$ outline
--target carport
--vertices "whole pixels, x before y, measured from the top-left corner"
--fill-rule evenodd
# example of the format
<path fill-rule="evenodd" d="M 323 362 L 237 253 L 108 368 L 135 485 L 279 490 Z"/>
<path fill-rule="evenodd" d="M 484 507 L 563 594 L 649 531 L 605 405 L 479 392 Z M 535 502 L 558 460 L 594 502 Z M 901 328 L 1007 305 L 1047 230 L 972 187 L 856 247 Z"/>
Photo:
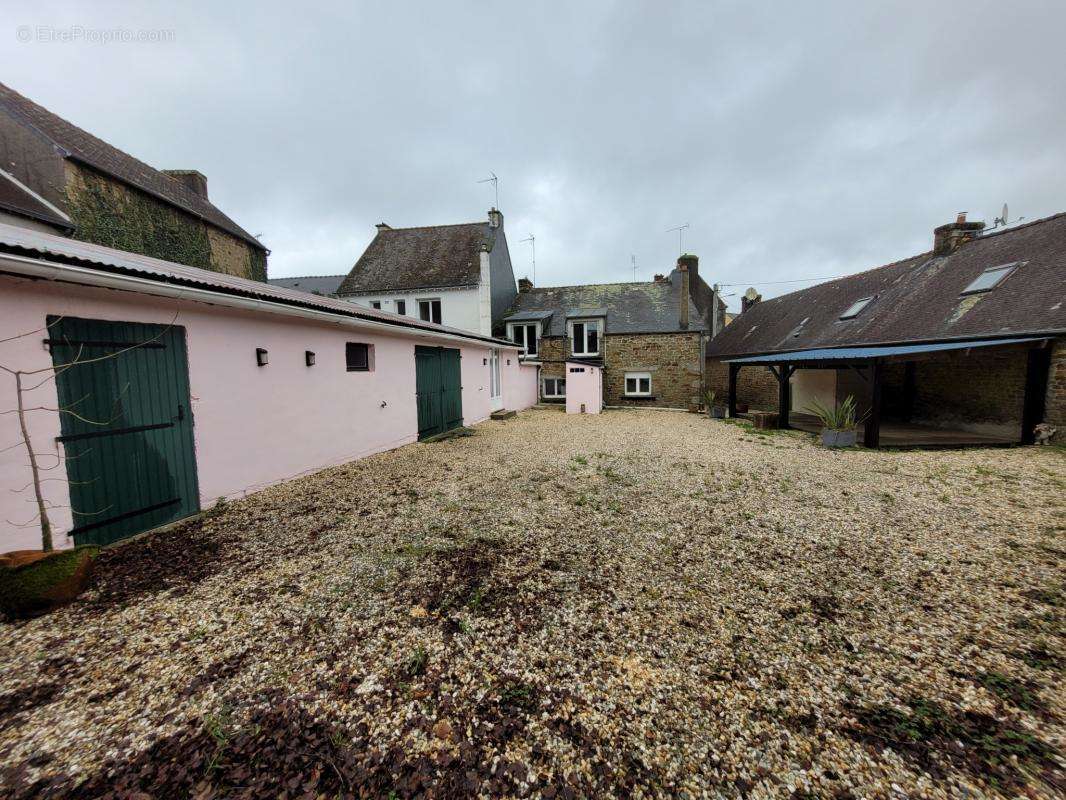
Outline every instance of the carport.
<path fill-rule="evenodd" d="M 792 378 L 798 370 L 832 370 L 852 373 L 860 378 L 865 397 L 855 397 L 860 402 L 865 401 L 868 414 L 865 421 L 863 440 L 866 447 L 895 446 L 950 446 L 1033 443 L 1033 427 L 1043 418 L 1051 350 L 1048 337 L 1009 338 L 858 347 L 820 348 L 723 360 L 729 365 L 728 403 L 729 417 L 736 417 L 737 376 L 743 367 L 765 366 L 778 383 L 778 427 L 817 431 L 821 426 L 809 415 L 795 414 L 792 409 Z M 981 348 L 1007 348 L 1024 352 L 1026 360 L 1021 425 L 1017 436 L 1010 437 L 914 424 L 910 419 L 918 389 L 917 366 L 922 360 L 953 359 L 954 365 L 965 371 L 967 367 L 964 357 Z M 903 364 L 901 419 L 883 420 L 883 376 L 887 365 Z"/>

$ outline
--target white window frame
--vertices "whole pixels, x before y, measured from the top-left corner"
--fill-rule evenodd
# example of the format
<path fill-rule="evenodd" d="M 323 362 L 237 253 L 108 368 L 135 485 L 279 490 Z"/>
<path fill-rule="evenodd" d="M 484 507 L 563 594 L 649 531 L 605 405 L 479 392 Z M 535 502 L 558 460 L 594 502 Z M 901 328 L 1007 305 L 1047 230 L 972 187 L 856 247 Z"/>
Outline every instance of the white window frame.
<path fill-rule="evenodd" d="M 570 343 L 571 353 L 576 356 L 590 357 L 599 356 L 602 348 L 603 338 L 603 322 L 602 318 L 577 318 L 568 321 L 568 338 Z M 574 348 L 574 325 L 579 324 L 584 325 L 583 349 L 580 351 Z M 597 349 L 593 351 L 588 350 L 588 334 L 590 325 L 594 326 L 597 332 Z"/>
<path fill-rule="evenodd" d="M 565 377 L 544 376 L 542 379 L 542 395 L 544 398 L 559 399 L 565 399 L 566 395 L 565 385 L 566 381 Z M 549 394 L 547 390 L 549 380 L 553 382 L 555 394 Z M 563 385 L 563 389 L 562 393 L 558 393 L 559 385 L 560 381 Z"/>
<path fill-rule="evenodd" d="M 652 377 L 650 372 L 626 372 L 624 376 L 624 396 L 629 397 L 648 397 L 652 396 Z M 637 391 L 629 391 L 629 383 L 630 379 L 636 381 Z M 640 380 L 647 380 L 647 391 L 640 391 Z"/>
<path fill-rule="evenodd" d="M 531 355 L 535 356 L 539 355 L 539 341 L 541 337 L 540 322 L 509 322 L 507 327 L 508 333 L 508 339 L 513 342 L 518 343 L 514 333 L 518 329 L 522 329 L 523 333 L 523 340 L 521 343 L 521 355 Z M 533 335 L 535 343 L 535 352 L 530 353 L 529 348 L 529 331 L 531 327 L 533 330 Z"/>
<path fill-rule="evenodd" d="M 839 316 L 839 320 L 847 320 L 855 318 L 861 314 L 872 303 L 876 296 L 868 296 L 855 301 L 847 307 L 843 313 Z"/>
<path fill-rule="evenodd" d="M 490 351 L 489 367 L 490 375 L 490 399 L 498 399 L 502 397 L 502 387 L 500 361 L 500 350 L 493 347 Z"/>
<path fill-rule="evenodd" d="M 426 321 L 435 324 L 443 324 L 443 311 L 441 299 L 433 297 L 431 298 L 419 298 L 416 300 L 418 312 L 418 317 L 420 321 Z M 439 312 L 437 321 L 432 319 L 433 304 L 436 302 Z M 429 319 L 425 319 L 422 315 L 422 307 L 424 303 L 428 305 L 428 309 Z"/>

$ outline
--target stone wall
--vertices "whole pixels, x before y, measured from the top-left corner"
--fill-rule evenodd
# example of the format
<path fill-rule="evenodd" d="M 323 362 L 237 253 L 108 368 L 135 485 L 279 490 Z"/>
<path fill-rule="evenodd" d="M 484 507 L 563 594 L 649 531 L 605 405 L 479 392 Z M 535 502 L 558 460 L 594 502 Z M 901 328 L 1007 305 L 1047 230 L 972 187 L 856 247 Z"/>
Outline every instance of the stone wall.
<path fill-rule="evenodd" d="M 778 407 L 778 382 L 766 366 L 743 366 L 738 373 L 737 384 L 737 404 L 746 404 L 752 409 L 776 411 Z M 707 360 L 706 377 L 708 388 L 716 393 L 716 403 L 724 407 L 728 404 L 729 365 L 716 360 Z"/>
<path fill-rule="evenodd" d="M 1059 432 L 1054 441 L 1058 443 L 1066 442 L 1066 338 L 1060 338 L 1053 343 L 1046 398 L 1045 419 L 1048 423 L 1058 428 Z"/>
<path fill-rule="evenodd" d="M 604 338 L 604 404 L 614 406 L 685 408 L 699 401 L 701 389 L 701 333 L 695 332 L 672 334 L 607 334 Z M 541 372 L 542 377 L 565 377 L 565 367 L 561 362 L 570 356 L 570 340 L 566 337 L 543 337 L 539 343 L 539 358 L 545 362 Z M 651 374 L 651 398 L 630 398 L 624 396 L 625 372 L 647 372 Z"/>
<path fill-rule="evenodd" d="M 150 195 L 68 160 L 65 165 L 66 191 L 65 208 L 75 226 L 73 238 L 191 266 L 258 280 L 266 280 L 265 258 L 247 242 L 180 210 Z"/>

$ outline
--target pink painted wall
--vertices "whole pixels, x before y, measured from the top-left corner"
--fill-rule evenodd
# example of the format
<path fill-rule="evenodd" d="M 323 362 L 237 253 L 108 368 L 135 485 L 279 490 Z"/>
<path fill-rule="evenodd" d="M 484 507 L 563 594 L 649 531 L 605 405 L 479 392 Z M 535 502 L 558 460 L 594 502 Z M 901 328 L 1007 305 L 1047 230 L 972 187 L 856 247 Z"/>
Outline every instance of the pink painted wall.
<path fill-rule="evenodd" d="M 571 414 L 587 413 L 592 414 L 599 414 L 602 409 L 602 371 L 599 367 L 571 362 L 567 362 L 565 366 L 566 372 L 566 413 Z M 584 370 L 581 372 L 573 372 L 574 369 Z"/>
<path fill-rule="evenodd" d="M 536 404 L 539 399 L 539 366 L 534 364 L 520 363 L 516 355 L 504 353 L 501 357 L 501 371 L 508 370 L 508 376 L 502 378 L 504 409 L 519 411 L 525 410 Z M 511 366 L 507 365 L 507 360 L 511 360 Z"/>
<path fill-rule="evenodd" d="M 416 343 L 462 349 L 463 412 L 466 425 L 484 421 L 490 414 L 488 347 L 451 343 L 425 337 L 385 334 L 307 320 L 111 290 L 0 276 L 0 339 L 43 328 L 48 314 L 98 319 L 181 325 L 186 329 L 191 398 L 201 506 L 206 508 L 221 496 L 236 497 L 286 479 L 413 442 L 417 435 L 414 353 Z M 19 447 L 0 451 L 0 551 L 39 547 L 39 529 L 17 525 L 35 516 L 32 488 L 14 494 L 30 480 L 25 450 Z M 49 368 L 52 358 L 42 345 L 43 331 L 0 344 L 0 364 L 21 369 Z M 58 414 L 47 410 L 30 413 L 31 436 L 47 467 L 57 463 L 60 446 L 54 440 L 60 433 Z M 45 483 L 53 524 L 62 532 L 71 526 L 66 484 L 58 480 Z M 348 340 L 373 344 L 375 368 L 372 372 L 346 372 L 344 348 Z M 526 393 L 514 352 L 503 350 L 503 359 L 511 358 L 513 366 L 500 368 L 505 396 Z M 20 440 L 16 414 L 0 414 L 0 450 Z M 27 398 L 27 405 L 56 408 L 55 381 L 50 381 Z M 14 378 L 0 372 L 0 411 L 14 407 Z M 257 346 L 269 350 L 269 365 L 259 368 L 254 357 Z M 316 352 L 316 366 L 304 365 L 304 350 Z M 56 546 L 70 546 L 72 541 L 62 534 L 56 536 Z M 47 474 L 62 478 L 62 467 Z"/>

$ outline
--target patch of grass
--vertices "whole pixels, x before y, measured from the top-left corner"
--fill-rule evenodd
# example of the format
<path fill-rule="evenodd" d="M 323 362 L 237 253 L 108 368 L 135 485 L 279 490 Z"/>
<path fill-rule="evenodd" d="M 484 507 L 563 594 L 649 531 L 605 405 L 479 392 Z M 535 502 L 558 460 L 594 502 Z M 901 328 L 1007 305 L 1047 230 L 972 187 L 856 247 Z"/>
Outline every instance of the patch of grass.
<path fill-rule="evenodd" d="M 424 646 L 418 645 L 409 655 L 404 663 L 404 670 L 406 674 L 412 677 L 416 677 L 424 674 L 428 663 L 428 653 Z"/>
<path fill-rule="evenodd" d="M 584 466 L 588 464 L 588 460 L 583 456 L 574 456 L 572 460 L 577 464 Z"/>
<path fill-rule="evenodd" d="M 996 671 L 990 671 L 969 676 L 968 679 L 981 686 L 1001 700 L 1026 711 L 1036 711 L 1041 709 L 1042 705 L 1032 687 L 1017 679 Z"/>
<path fill-rule="evenodd" d="M 1046 640 L 1040 639 L 1030 647 L 1021 651 L 1016 651 L 1011 655 L 1033 669 L 1050 671 L 1059 669 L 1062 661 L 1058 654 L 1052 650 Z"/>

